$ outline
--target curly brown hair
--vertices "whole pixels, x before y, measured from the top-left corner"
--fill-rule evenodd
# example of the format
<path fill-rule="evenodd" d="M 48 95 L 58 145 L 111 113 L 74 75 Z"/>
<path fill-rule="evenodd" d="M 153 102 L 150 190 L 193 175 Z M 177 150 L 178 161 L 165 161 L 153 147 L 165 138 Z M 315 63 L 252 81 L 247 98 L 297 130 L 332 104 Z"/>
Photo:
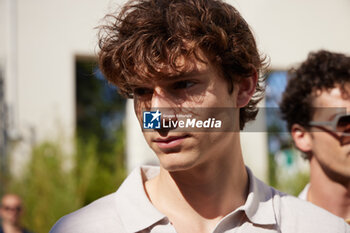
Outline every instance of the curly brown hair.
<path fill-rule="evenodd" d="M 209 60 L 215 64 L 228 82 L 228 92 L 232 93 L 234 84 L 238 79 L 252 76 L 261 72 L 265 66 L 264 59 L 259 55 L 254 37 L 247 23 L 235 8 L 219 0 L 132 0 L 125 4 L 119 13 L 106 15 L 106 22 L 100 26 L 99 37 L 99 62 L 101 70 L 108 80 L 119 88 L 120 93 L 129 98 L 134 97 L 131 83 L 140 82 L 144 83 L 152 79 L 163 78 L 172 73 L 181 73 L 184 69 L 177 64 L 177 59 L 181 57 L 189 60 L 193 57 L 203 62 L 197 54 L 201 50 Z M 262 99 L 264 90 L 263 82 L 265 77 L 261 75 L 257 84 L 255 93 L 249 104 L 240 110 L 240 128 L 242 129 L 247 121 L 255 119 L 258 111 L 256 105 Z M 168 73 L 160 72 L 164 70 L 164 64 Z"/>
<path fill-rule="evenodd" d="M 350 57 L 343 54 L 322 50 L 310 53 L 306 61 L 301 64 L 299 68 L 289 70 L 289 80 L 281 101 L 280 106 L 283 119 L 287 121 L 289 131 L 294 124 L 299 124 L 307 129 L 314 113 L 312 103 L 313 97 L 317 90 L 331 89 L 338 85 L 344 90 L 344 84 L 350 82 Z"/>

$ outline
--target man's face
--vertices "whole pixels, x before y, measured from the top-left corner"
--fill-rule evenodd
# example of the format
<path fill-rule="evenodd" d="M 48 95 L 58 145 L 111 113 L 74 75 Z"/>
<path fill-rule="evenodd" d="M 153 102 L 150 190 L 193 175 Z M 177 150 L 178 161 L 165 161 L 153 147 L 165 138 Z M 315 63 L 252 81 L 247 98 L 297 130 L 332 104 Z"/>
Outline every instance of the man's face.
<path fill-rule="evenodd" d="M 167 79 L 136 86 L 134 90 L 134 97 L 135 111 L 142 126 L 142 111 L 146 108 L 168 108 L 172 109 L 201 108 L 212 108 L 223 107 L 232 109 L 236 108 L 237 88 L 230 94 L 228 90 L 228 86 L 227 82 L 212 65 L 200 62 L 196 62 L 192 67 L 191 71 L 177 77 L 171 77 Z M 148 144 L 157 155 L 160 161 L 162 167 L 170 171 L 185 170 L 214 158 L 223 151 L 233 147 L 234 138 L 238 137 L 239 133 L 229 132 L 180 132 L 172 130 L 160 131 L 155 130 L 150 132 L 144 132 L 144 136 Z M 239 123 L 238 111 L 230 123 L 238 132 Z M 210 112 L 205 113 L 205 110 L 203 114 L 210 114 Z M 205 118 L 205 116 L 200 117 Z"/>
<path fill-rule="evenodd" d="M 318 129 L 314 128 L 311 133 L 312 147 L 312 159 L 316 160 L 326 172 L 329 176 L 333 176 L 334 179 L 341 179 L 344 181 L 350 181 L 350 143 L 342 143 L 344 139 L 341 139 L 341 133 L 337 132 L 334 135 L 326 130 Z M 316 109 L 315 113 L 312 120 L 317 122 L 322 121 L 330 121 L 337 116 L 336 110 L 325 110 L 325 108 L 344 108 L 342 112 L 350 113 L 350 83 L 345 85 L 345 89 L 349 94 L 343 93 L 339 87 L 328 90 L 330 91 L 324 90 L 319 92 L 314 99 L 313 106 L 323 109 Z M 350 141 L 346 139 L 345 141 Z"/>
<path fill-rule="evenodd" d="M 20 216 L 22 212 L 22 206 L 21 201 L 18 196 L 12 195 L 7 195 L 3 197 L 1 204 L 0 210 L 0 214 L 2 221 L 11 224 L 15 224 L 19 223 Z"/>

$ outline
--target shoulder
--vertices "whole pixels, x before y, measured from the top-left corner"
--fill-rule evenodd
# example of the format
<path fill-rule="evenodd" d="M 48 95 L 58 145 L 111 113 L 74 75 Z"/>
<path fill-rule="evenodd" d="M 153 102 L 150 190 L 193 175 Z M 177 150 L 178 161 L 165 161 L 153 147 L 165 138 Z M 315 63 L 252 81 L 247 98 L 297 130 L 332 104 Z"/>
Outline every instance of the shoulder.
<path fill-rule="evenodd" d="M 61 218 L 53 227 L 49 233 L 79 233 L 114 232 L 124 232 L 121 221 L 117 213 L 116 198 L 116 193 L 114 193 L 101 198 L 82 208 L 76 211 Z"/>
<path fill-rule="evenodd" d="M 275 210 L 277 223 L 278 222 L 282 232 L 306 232 L 329 233 L 329 232 L 336 233 L 346 233 L 350 232 L 350 227 L 346 224 L 344 220 L 317 206 L 309 202 L 300 199 L 293 196 L 282 193 L 272 188 L 273 192 L 273 202 Z"/>
<path fill-rule="evenodd" d="M 143 183 L 142 174 L 143 170 L 153 173 L 157 171 L 157 169 L 146 167 L 137 168 L 132 171 L 115 193 L 105 196 L 78 210 L 61 218 L 53 227 L 49 233 L 91 233 L 102 232 L 106 233 L 113 232 L 126 232 L 125 228 L 136 224 L 135 219 L 142 222 L 140 218 L 136 218 L 136 214 L 140 212 L 140 208 L 151 205 L 147 197 L 143 188 Z M 144 217 L 141 210 L 140 216 Z"/>

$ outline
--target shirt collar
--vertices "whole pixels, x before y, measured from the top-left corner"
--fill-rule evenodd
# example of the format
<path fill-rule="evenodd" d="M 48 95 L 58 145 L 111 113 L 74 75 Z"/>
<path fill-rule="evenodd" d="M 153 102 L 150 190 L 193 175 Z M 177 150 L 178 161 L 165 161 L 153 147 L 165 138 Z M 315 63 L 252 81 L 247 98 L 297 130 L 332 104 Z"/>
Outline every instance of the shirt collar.
<path fill-rule="evenodd" d="M 138 168 L 133 170 L 118 190 L 116 195 L 117 207 L 120 217 L 124 225 L 128 232 L 137 232 L 147 228 L 160 221 L 168 218 L 157 210 L 152 204 L 148 198 L 144 188 L 143 182 L 144 178 L 149 179 L 153 177 L 159 173 L 159 168 L 152 166 L 142 166 L 142 168 Z"/>
<path fill-rule="evenodd" d="M 301 192 L 298 196 L 298 198 L 303 199 L 301 200 L 305 200 L 307 201 L 308 192 L 309 192 L 310 183 L 308 183 Z"/>
<path fill-rule="evenodd" d="M 243 208 L 246 214 L 250 221 L 256 224 L 267 225 L 273 224 L 277 224 L 276 219 L 276 215 L 274 210 L 273 195 L 275 194 L 276 190 L 275 190 L 258 179 L 253 175 L 249 168 L 247 168 L 247 171 L 249 179 L 249 190 L 247 198 Z"/>
<path fill-rule="evenodd" d="M 165 224 L 169 223 L 167 217 L 156 209 L 149 200 L 144 188 L 143 181 L 149 179 L 150 179 L 159 173 L 159 167 L 151 166 L 143 166 L 134 170 L 126 179 L 118 190 L 116 199 L 119 215 L 124 225 L 128 232 L 137 232 L 147 228 L 163 220 Z M 248 167 L 247 171 L 249 179 L 249 192 L 245 204 L 233 212 L 243 210 L 251 222 L 262 225 L 272 225 L 276 224 L 276 218 L 273 206 L 273 195 L 276 191 L 274 189 L 268 186 L 254 176 Z"/>

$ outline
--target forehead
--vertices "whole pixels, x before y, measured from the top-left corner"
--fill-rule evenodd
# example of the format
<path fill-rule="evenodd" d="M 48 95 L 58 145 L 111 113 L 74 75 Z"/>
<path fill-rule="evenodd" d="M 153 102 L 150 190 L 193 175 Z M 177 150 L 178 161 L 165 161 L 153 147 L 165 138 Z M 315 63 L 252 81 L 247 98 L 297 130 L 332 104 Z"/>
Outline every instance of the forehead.
<path fill-rule="evenodd" d="M 158 69 L 157 71 L 167 77 L 189 76 L 194 74 L 201 73 L 205 72 L 212 69 L 212 65 L 204 55 L 199 56 L 201 57 L 187 57 L 187 58 L 183 56 L 179 57 L 176 61 L 175 67 L 174 67 L 170 65 L 164 64 L 164 68 Z"/>
<path fill-rule="evenodd" d="M 350 83 L 348 83 L 342 88 L 338 85 L 335 87 L 327 90 L 325 89 L 316 91 L 312 102 L 315 109 L 315 117 L 332 117 L 340 113 L 344 114 L 345 113 L 350 114 Z"/>
<path fill-rule="evenodd" d="M 17 205 L 21 204 L 21 201 L 19 197 L 15 195 L 7 195 L 3 197 L 2 200 L 2 205 Z"/>
<path fill-rule="evenodd" d="M 146 67 L 143 69 L 147 70 L 141 75 L 137 75 L 133 80 L 129 80 L 129 85 L 137 85 L 135 86 L 161 82 L 165 82 L 179 79 L 183 79 L 201 75 L 206 74 L 213 74 L 219 72 L 219 68 L 211 63 L 202 53 L 198 58 L 193 56 L 189 57 L 180 56 L 176 61 L 176 65 L 166 64 L 164 63 L 155 68 L 153 72 L 149 72 Z"/>

